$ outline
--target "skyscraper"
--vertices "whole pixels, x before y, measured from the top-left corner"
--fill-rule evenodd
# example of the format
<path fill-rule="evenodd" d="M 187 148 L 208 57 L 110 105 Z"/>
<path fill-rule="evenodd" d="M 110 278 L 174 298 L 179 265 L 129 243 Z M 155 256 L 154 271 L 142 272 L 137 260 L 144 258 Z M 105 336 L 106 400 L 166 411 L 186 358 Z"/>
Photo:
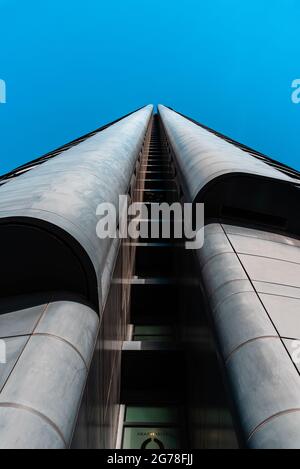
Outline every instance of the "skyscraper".
<path fill-rule="evenodd" d="M 167 107 L 159 106 L 157 114 L 153 114 L 153 106 L 147 106 L 103 128 L 99 129 L 0 178 L 0 240 L 1 260 L 0 339 L 7 358 L 0 366 L 0 448 L 236 448 L 295 448 L 300 447 L 300 343 L 300 322 L 298 308 L 300 300 L 300 229 L 297 214 L 300 173 L 201 125 Z M 119 200 L 126 195 L 131 202 L 142 203 L 149 208 L 156 203 L 205 204 L 205 242 L 199 250 L 188 250 L 184 239 L 176 239 L 173 228 L 182 220 L 172 219 L 173 229 L 167 237 L 163 236 L 164 218 L 141 218 L 140 225 L 159 227 L 159 235 L 138 238 L 98 237 L 99 204 L 113 204 L 118 216 L 122 210 Z"/>

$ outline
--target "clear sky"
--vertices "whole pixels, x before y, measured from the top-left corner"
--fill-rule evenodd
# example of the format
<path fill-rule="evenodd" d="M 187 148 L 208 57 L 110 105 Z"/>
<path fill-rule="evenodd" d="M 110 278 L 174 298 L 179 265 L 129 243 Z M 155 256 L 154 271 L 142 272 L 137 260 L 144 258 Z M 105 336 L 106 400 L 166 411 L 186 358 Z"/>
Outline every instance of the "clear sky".
<path fill-rule="evenodd" d="M 7 83 L 7 104 L 0 104 L 0 173 L 36 157 L 134 109 L 148 103 L 163 103 L 278 159 L 300 169 L 300 105 L 293 104 L 291 98 L 293 80 L 300 77 L 299 21 L 300 17 L 300 1 L 294 0 L 108 0 L 0 0 L 0 78 Z"/>

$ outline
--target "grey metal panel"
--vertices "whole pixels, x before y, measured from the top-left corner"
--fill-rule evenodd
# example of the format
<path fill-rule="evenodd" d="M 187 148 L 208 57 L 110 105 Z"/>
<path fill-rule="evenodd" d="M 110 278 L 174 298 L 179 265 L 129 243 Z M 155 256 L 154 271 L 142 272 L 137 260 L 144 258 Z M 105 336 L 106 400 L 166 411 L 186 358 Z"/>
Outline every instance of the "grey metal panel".
<path fill-rule="evenodd" d="M 275 283 L 297 287 L 300 287 L 300 264 L 296 264 L 279 260 L 247 255 L 238 255 L 241 261 L 252 280 L 258 281 Z"/>
<path fill-rule="evenodd" d="M 96 226 L 99 219 L 96 214 L 97 206 L 102 202 L 114 204 L 118 212 L 118 195 L 126 194 L 151 116 L 153 107 L 147 106 L 110 127 L 89 138 L 80 144 L 65 151 L 61 154 L 13 180 L 1 187 L 0 210 L 0 220 L 17 220 L 21 218 L 34 225 L 36 221 L 41 220 L 51 223 L 52 227 L 58 226 L 76 240 L 89 257 L 97 275 L 99 286 L 112 239 L 99 240 L 96 233 Z M 100 301 L 103 294 L 100 287 L 99 292 Z"/>
<path fill-rule="evenodd" d="M 244 292 L 246 293 L 254 291 L 248 279 L 234 279 L 231 281 L 225 282 L 217 289 L 213 293 L 209 299 L 210 301 L 212 312 L 219 308 L 222 304 L 224 302 L 233 296 Z M 213 272 L 211 272 L 211 276 L 213 276 Z M 216 263 L 215 266 L 216 268 Z"/>
<path fill-rule="evenodd" d="M 300 338 L 300 299 L 283 297 L 274 295 L 259 294 L 260 297 L 272 320 L 274 323 L 280 335 L 280 336 L 290 338 Z"/>
<path fill-rule="evenodd" d="M 45 313 L 34 332 L 34 334 L 48 334 L 63 339 L 72 345 L 82 356 L 88 367 L 91 359 L 91 352 L 94 348 L 98 330 L 99 319 L 96 313 L 89 307 L 75 302 L 67 301 L 58 301 L 50 303 Z"/>
<path fill-rule="evenodd" d="M 66 445 L 60 435 L 53 426 L 42 417 L 29 409 L 24 409 L 13 406 L 9 407 L 0 407 L 0 449 L 65 449 Z"/>
<path fill-rule="evenodd" d="M 234 401 L 239 413 L 246 440 L 256 428 L 264 422 L 280 412 L 285 412 L 292 409 L 300 408 L 300 378 L 298 373 L 292 363 L 280 339 L 278 338 L 264 338 L 246 344 L 233 354 L 227 364 L 227 368 Z"/>
<path fill-rule="evenodd" d="M 4 364 L 0 363 L 0 392 L 7 380 L 15 365 L 27 342 L 30 337 L 13 337 L 2 339 L 5 343 L 6 351 L 6 363 Z"/>
<path fill-rule="evenodd" d="M 52 294 L 46 294 L 26 295 L 21 295 L 11 298 L 12 297 L 6 298 L 0 300 L 0 338 L 4 337 L 5 338 L 23 335 L 30 335 L 33 331 L 37 323 L 44 311 L 51 298 Z"/>
<path fill-rule="evenodd" d="M 35 448 L 60 447 L 70 445 L 73 431 L 76 421 L 98 333 L 99 318 L 96 312 L 77 298 L 72 299 L 71 295 L 60 292 L 51 294 L 52 300 L 44 309 L 43 313 L 38 323 L 29 336 L 5 339 L 8 351 L 8 364 L 3 368 L 4 372 L 0 377 L 0 384 L 5 384 L 0 393 L 0 416 L 3 408 L 10 408 L 14 410 L 5 415 L 6 420 L 11 417 L 13 423 L 18 417 L 22 420 L 20 426 L 16 425 L 13 432 L 10 422 L 6 427 L 0 425 L 0 439 L 2 447 L 30 447 Z M 19 309 L 11 313 L 18 324 L 18 315 L 26 314 L 26 309 Z M 25 304 L 29 304 L 30 296 L 23 300 Z M 37 300 L 37 296 L 32 296 L 33 305 Z M 32 308 L 28 307 L 29 315 Z"/>
<path fill-rule="evenodd" d="M 211 258 L 220 254 L 229 253 L 233 253 L 233 250 L 228 240 L 224 235 L 224 232 L 219 224 L 209 224 L 204 227 L 204 235 L 205 249 L 201 253 L 202 261 L 202 265 Z"/>
<path fill-rule="evenodd" d="M 295 339 L 283 339 L 283 342 L 286 347 L 295 367 L 298 369 L 298 370 L 300 374 L 300 342 L 298 337 L 295 341 Z"/>
<path fill-rule="evenodd" d="M 243 271 L 235 253 L 225 253 L 213 257 L 205 263 L 202 273 L 203 276 L 206 280 L 207 296 L 213 296 L 214 303 L 218 303 L 225 297 L 221 289 L 230 283 L 233 287 L 233 283 L 243 281 L 248 283 L 248 279 L 246 273 Z M 202 256 L 200 249 L 199 254 L 200 260 Z"/>
<path fill-rule="evenodd" d="M 253 281 L 253 285 L 255 289 L 258 293 L 263 293 L 281 296 L 285 297 L 298 298 L 300 299 L 300 288 L 283 285 L 276 284 L 272 283 L 262 282 Z"/>
<path fill-rule="evenodd" d="M 202 189 L 211 181 L 222 175 L 231 174 L 247 174 L 290 182 L 295 184 L 296 180 L 271 167 L 247 153 L 188 120 L 175 112 L 161 105 L 159 105 L 159 112 L 162 119 L 165 130 L 177 158 L 177 161 L 185 183 L 185 187 L 188 195 L 187 199 L 194 200 L 198 193 Z"/>
<path fill-rule="evenodd" d="M 224 301 L 213 313 L 214 322 L 219 339 L 222 356 L 226 360 L 232 352 L 246 342 L 261 337 L 278 336 L 255 292 L 248 291 L 234 294 Z"/>
<path fill-rule="evenodd" d="M 266 422 L 252 435 L 248 442 L 249 448 L 258 449 L 300 449 L 300 434 L 299 430 L 300 426 L 300 409 L 282 415 L 281 414 Z"/>
<path fill-rule="evenodd" d="M 15 405 L 29 407 L 49 420 L 60 430 L 66 442 L 70 440 L 76 417 L 82 391 L 84 387 L 87 371 L 84 363 L 76 351 L 63 341 L 48 336 L 33 336 L 29 341 L 6 385 L 0 395 L 0 405 L 11 403 Z M 34 443 L 31 433 L 31 428 L 28 428 L 27 433 L 32 445 L 39 445 L 38 440 Z M 0 440 L 5 441 L 6 432 L 4 428 Z M 16 429 L 15 434 L 16 442 L 19 436 Z"/>
<path fill-rule="evenodd" d="M 206 290 L 211 302 L 212 309 L 214 310 L 224 301 L 231 296 L 243 291 L 253 291 L 251 284 L 239 261 L 222 228 L 218 223 L 205 226 L 205 239 L 203 248 L 197 251 L 197 255 L 199 259 L 203 277 L 205 281 Z"/>
<path fill-rule="evenodd" d="M 241 253 L 246 253 L 250 255 L 262 256 L 279 260 L 288 261 L 300 264 L 300 247 L 287 244 L 280 243 L 258 238 L 254 238 L 236 235 L 228 234 L 229 241 L 234 245 L 236 252 Z"/>
<path fill-rule="evenodd" d="M 231 234 L 264 240 L 271 242 L 285 244 L 289 246 L 294 246 L 300 248 L 300 239 L 293 238 L 288 235 L 283 235 L 276 233 L 251 228 L 243 227 L 235 225 L 222 224 L 223 229 L 227 234 Z"/>
<path fill-rule="evenodd" d="M 0 338 L 4 338 L 16 336 L 21 335 L 27 335 L 31 334 L 37 322 L 44 310 L 47 304 L 42 304 L 28 308 L 24 308 L 18 311 L 10 312 L 9 313 L 0 315 Z"/>

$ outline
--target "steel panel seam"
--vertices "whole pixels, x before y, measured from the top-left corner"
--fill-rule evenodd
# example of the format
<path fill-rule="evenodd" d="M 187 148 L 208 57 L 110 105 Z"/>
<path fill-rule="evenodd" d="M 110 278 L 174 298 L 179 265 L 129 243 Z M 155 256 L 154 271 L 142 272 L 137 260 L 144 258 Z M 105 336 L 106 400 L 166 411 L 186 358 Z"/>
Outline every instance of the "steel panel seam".
<path fill-rule="evenodd" d="M 297 424 L 284 415 L 292 409 L 300 409 L 300 377 L 285 344 L 279 328 L 274 326 L 274 311 L 266 308 L 253 285 L 253 280 L 247 272 L 247 266 L 243 267 L 233 244 L 229 253 L 228 236 L 218 223 L 206 226 L 205 246 L 197 252 L 200 267 L 205 266 L 202 270 L 202 278 L 210 301 L 210 312 L 223 364 L 230 388 L 232 398 L 238 417 L 238 424 L 242 431 L 244 443 L 251 447 L 300 447 L 300 433 L 299 418 L 296 419 Z M 279 431 L 279 418 L 284 419 L 285 434 Z M 256 239 L 251 237 L 251 249 L 254 250 Z M 286 238 L 286 244 L 291 249 L 295 249 Z M 267 239 L 267 233 L 261 234 Z M 285 439 L 288 433 L 290 440 Z M 232 230 L 227 224 L 226 229 Z M 300 320 L 298 334 L 300 334 Z M 239 227 L 241 233 L 244 229 Z M 258 250 L 260 245 L 258 240 Z"/>

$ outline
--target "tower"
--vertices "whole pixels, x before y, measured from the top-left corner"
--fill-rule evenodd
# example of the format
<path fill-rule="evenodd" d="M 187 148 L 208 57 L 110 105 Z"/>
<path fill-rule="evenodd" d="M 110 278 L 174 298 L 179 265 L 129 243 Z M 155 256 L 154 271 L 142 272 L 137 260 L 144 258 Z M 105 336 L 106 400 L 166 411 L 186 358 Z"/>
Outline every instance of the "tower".
<path fill-rule="evenodd" d="M 300 173 L 201 125 L 165 106 L 159 106 L 157 115 L 151 106 L 146 106 L 119 120 L 11 172 L 0 179 L 0 253 L 1 257 L 0 318 L 0 338 L 6 346 L 6 364 L 0 364 L 0 448 L 134 448 L 157 447 L 166 449 L 224 447 L 276 448 L 299 447 L 300 378 L 297 358 L 300 336 L 299 302 L 300 294 L 300 229 L 297 215 Z M 204 246 L 196 250 L 186 250 L 185 239 L 176 239 L 173 228 L 182 221 L 172 217 L 170 237 L 162 236 L 164 224 L 171 220 L 147 218 L 139 222 L 146 227 L 158 225 L 160 235 L 137 239 L 103 238 L 97 237 L 98 207 L 101 203 L 113 205 L 119 211 L 119 197 L 126 195 L 132 203 L 142 203 L 148 208 L 157 203 L 204 204 L 205 212 Z"/>

